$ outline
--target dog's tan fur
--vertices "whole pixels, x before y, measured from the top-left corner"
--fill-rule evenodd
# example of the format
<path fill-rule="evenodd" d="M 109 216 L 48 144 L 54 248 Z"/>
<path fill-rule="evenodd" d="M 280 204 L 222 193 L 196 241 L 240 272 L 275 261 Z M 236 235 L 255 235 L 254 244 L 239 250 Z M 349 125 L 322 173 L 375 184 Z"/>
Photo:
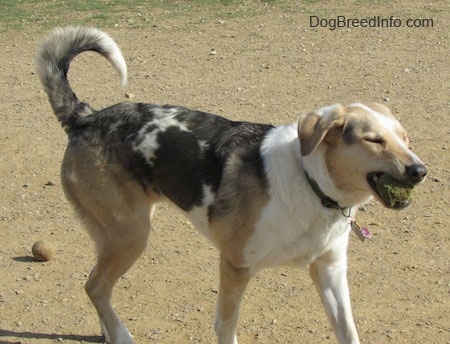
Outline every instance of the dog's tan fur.
<path fill-rule="evenodd" d="M 119 104 L 98 112 L 76 99 L 66 79 L 70 59 L 80 52 L 91 49 L 99 52 L 110 60 L 122 76 L 126 76 L 126 67 L 118 46 L 103 32 L 90 28 L 69 28 L 58 30 L 44 43 L 38 56 L 38 72 L 56 115 L 70 136 L 62 167 L 62 183 L 66 195 L 84 222 L 97 247 L 98 259 L 86 285 L 86 291 L 98 313 L 105 340 L 113 344 L 132 344 L 132 338 L 112 307 L 110 300 L 114 284 L 134 263 L 145 249 L 156 204 L 165 200 L 179 208 L 220 251 L 220 282 L 215 325 L 219 344 L 237 344 L 236 331 L 240 304 L 249 280 L 263 267 L 291 264 L 308 267 L 339 343 L 359 343 L 350 305 L 350 299 L 346 276 L 346 250 L 350 228 L 349 223 L 356 214 L 356 209 L 375 196 L 388 207 L 370 184 L 377 182 L 378 174 L 389 174 L 400 182 L 412 185 L 421 183 L 427 171 L 418 157 L 409 150 L 406 132 L 385 106 L 377 104 L 332 105 L 302 116 L 296 124 L 278 127 L 244 122 L 233 122 L 208 114 L 183 108 L 142 104 Z M 311 178 L 332 202 L 324 205 L 322 196 L 312 186 Z"/>
<path fill-rule="evenodd" d="M 226 174 L 226 178 L 223 182 L 225 186 L 218 194 L 212 217 L 210 219 L 210 226 L 215 242 L 221 253 L 225 257 L 231 262 L 233 266 L 241 266 L 244 262 L 243 251 L 246 244 L 253 233 L 255 223 L 261 210 L 268 201 L 268 197 L 260 181 L 251 175 L 247 175 L 241 169 L 238 163 L 231 163 Z M 237 189 L 241 190 L 241 193 L 236 194 Z M 232 186 L 229 189 L 226 185 Z"/>

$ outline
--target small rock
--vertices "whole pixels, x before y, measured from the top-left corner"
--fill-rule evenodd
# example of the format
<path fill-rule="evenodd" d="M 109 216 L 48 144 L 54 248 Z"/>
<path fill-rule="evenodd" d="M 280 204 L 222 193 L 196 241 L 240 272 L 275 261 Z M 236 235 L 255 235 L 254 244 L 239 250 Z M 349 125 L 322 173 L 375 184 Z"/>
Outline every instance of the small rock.
<path fill-rule="evenodd" d="M 54 247 L 50 244 L 44 241 L 38 241 L 33 244 L 32 249 L 32 253 L 36 260 L 41 261 L 46 261 L 51 260 L 54 256 L 55 252 Z"/>
<path fill-rule="evenodd" d="M 130 93 L 125 93 L 125 98 L 130 99 L 134 98 L 136 96 L 134 94 Z"/>
<path fill-rule="evenodd" d="M 56 184 L 52 181 L 49 181 L 43 185 L 47 186 L 55 186 Z"/>

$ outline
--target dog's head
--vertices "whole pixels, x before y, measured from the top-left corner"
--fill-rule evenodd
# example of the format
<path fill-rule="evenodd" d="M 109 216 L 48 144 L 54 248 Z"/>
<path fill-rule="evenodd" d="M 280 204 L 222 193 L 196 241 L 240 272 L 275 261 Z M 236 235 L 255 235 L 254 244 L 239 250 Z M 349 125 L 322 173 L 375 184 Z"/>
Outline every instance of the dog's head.
<path fill-rule="evenodd" d="M 342 194 L 346 194 L 351 198 L 353 194 L 356 201 L 373 196 L 390 208 L 403 208 L 408 206 L 413 187 L 424 180 L 427 172 L 425 166 L 417 156 L 410 150 L 408 137 L 404 129 L 388 108 L 380 104 L 374 103 L 364 105 L 359 103 L 344 107 L 338 104 L 312 112 L 302 117 L 299 121 L 298 132 L 300 142 L 301 156 L 306 157 L 312 155 L 321 147 L 320 151 L 324 158 L 327 169 L 337 190 Z"/>

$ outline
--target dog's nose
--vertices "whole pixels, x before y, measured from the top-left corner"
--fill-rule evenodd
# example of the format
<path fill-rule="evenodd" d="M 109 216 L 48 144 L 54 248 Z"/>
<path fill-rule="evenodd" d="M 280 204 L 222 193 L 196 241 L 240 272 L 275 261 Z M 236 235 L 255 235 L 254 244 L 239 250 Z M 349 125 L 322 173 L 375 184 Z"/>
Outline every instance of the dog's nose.
<path fill-rule="evenodd" d="M 411 181 L 411 182 L 416 183 L 417 183 L 423 180 L 427 173 L 427 171 L 424 165 L 420 164 L 415 164 L 407 166 L 406 167 L 406 173 Z"/>

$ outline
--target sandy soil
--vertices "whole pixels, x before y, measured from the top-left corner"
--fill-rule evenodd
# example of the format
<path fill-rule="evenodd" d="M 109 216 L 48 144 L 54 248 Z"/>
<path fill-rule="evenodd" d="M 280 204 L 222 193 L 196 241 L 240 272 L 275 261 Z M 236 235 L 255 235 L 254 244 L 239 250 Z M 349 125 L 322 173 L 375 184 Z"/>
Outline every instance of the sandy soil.
<path fill-rule="evenodd" d="M 70 77 L 78 97 L 98 108 L 125 100 L 125 93 L 131 94 L 133 101 L 178 104 L 219 114 L 235 119 L 281 124 L 295 121 L 300 114 L 323 105 L 372 100 L 387 103 L 409 131 L 413 148 L 429 167 L 428 179 L 417 191 L 413 206 L 401 212 L 390 211 L 373 201 L 359 215 L 359 222 L 368 226 L 374 235 L 373 241 L 362 243 L 352 234 L 349 249 L 349 278 L 354 312 L 362 343 L 450 343 L 449 174 L 449 5 L 447 1 L 401 1 L 358 1 L 338 5 L 334 2 L 289 2 L 282 5 L 250 3 L 218 13 L 209 7 L 193 8 L 184 15 L 173 15 L 169 10 L 144 8 L 103 27 L 117 40 L 128 62 L 130 77 L 126 89 L 119 88 L 118 78 L 105 60 L 92 54 L 81 55 L 73 64 Z M 100 341 L 96 315 L 84 292 L 84 284 L 94 263 L 93 246 L 63 196 L 59 178 L 59 167 L 67 139 L 53 115 L 34 72 L 33 58 L 36 45 L 46 32 L 37 20 L 22 30 L 10 29 L 0 33 L 2 81 L 0 85 L 0 343 L 96 343 Z M 113 302 L 138 343 L 213 343 L 215 338 L 212 326 L 218 283 L 216 250 L 179 214 L 163 205 L 158 210 L 151 239 L 145 254 L 117 285 Z M 241 343 L 336 343 L 307 271 L 288 268 L 262 271 L 251 284 L 245 297 L 238 334 Z M 378 16 L 402 18 L 433 18 L 434 28 L 309 28 L 310 15 L 331 18 L 341 15 L 357 18 Z M 31 255 L 32 243 L 44 239 L 56 247 L 55 259 L 43 263 L 34 261 Z M 68 24 L 70 17 L 62 16 L 61 24 Z"/>

